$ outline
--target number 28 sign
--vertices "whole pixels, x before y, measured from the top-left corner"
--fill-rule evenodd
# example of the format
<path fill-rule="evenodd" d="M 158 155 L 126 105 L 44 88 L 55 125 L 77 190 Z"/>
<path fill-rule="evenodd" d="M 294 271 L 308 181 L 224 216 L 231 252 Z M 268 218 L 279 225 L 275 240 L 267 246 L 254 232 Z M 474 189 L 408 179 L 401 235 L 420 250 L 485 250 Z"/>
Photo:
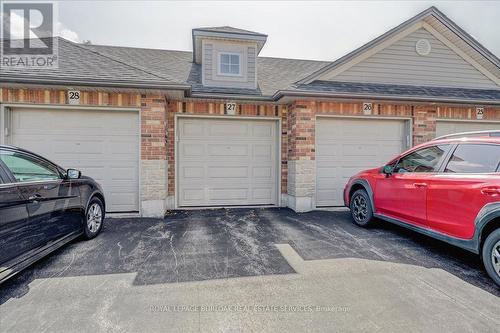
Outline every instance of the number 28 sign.
<path fill-rule="evenodd" d="M 81 94 L 80 91 L 72 90 L 68 90 L 67 94 L 68 98 L 68 103 L 73 105 L 77 105 L 80 104 L 80 98 Z"/>

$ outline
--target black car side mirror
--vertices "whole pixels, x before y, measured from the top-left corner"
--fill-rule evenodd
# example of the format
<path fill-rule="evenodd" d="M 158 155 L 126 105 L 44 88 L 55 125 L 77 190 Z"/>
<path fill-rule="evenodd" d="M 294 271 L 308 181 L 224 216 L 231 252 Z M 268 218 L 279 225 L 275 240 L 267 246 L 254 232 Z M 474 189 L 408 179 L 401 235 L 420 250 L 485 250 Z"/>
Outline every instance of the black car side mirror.
<path fill-rule="evenodd" d="M 79 170 L 73 169 L 68 169 L 66 173 L 66 178 L 69 179 L 79 179 L 81 176 L 81 172 Z"/>
<path fill-rule="evenodd" d="M 387 165 L 385 166 L 384 166 L 382 171 L 386 176 L 387 177 L 388 177 L 393 174 L 393 170 L 394 170 L 392 166 L 391 165 Z"/>

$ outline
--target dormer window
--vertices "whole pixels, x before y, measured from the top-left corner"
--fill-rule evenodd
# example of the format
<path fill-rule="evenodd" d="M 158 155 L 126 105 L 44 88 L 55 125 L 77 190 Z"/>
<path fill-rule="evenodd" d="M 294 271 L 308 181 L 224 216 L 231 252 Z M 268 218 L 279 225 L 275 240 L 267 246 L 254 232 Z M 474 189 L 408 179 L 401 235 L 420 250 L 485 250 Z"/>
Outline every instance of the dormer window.
<path fill-rule="evenodd" d="M 225 27 L 200 28 L 192 30 L 193 40 L 193 62 L 201 66 L 201 84 L 205 87 L 258 89 L 257 70 L 257 57 L 260 51 L 266 42 L 267 36 L 256 32 L 224 26 Z"/>
<path fill-rule="evenodd" d="M 237 53 L 219 53 L 219 62 L 218 73 L 219 75 L 240 76 L 241 74 L 241 55 Z"/>

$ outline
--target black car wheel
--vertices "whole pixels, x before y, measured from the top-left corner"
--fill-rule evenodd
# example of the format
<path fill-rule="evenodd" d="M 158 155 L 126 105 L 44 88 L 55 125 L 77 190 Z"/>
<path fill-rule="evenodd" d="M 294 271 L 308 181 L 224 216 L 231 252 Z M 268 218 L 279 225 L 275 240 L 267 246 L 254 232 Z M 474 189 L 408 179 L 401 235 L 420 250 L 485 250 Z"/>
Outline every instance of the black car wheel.
<path fill-rule="evenodd" d="M 350 209 L 353 220 L 355 224 L 364 227 L 368 226 L 372 223 L 373 219 L 373 211 L 372 211 L 370 198 L 365 190 L 360 189 L 354 192 L 350 201 Z"/>
<path fill-rule="evenodd" d="M 485 241 L 483 245 L 482 252 L 482 257 L 483 263 L 488 274 L 496 283 L 496 284 L 500 286 L 500 229 L 497 229 L 488 236 Z"/>
<path fill-rule="evenodd" d="M 90 200 L 87 210 L 85 218 L 85 222 L 84 231 L 86 239 L 91 239 L 97 236 L 101 230 L 103 225 L 105 213 L 104 212 L 104 207 L 100 199 L 95 197 Z"/>

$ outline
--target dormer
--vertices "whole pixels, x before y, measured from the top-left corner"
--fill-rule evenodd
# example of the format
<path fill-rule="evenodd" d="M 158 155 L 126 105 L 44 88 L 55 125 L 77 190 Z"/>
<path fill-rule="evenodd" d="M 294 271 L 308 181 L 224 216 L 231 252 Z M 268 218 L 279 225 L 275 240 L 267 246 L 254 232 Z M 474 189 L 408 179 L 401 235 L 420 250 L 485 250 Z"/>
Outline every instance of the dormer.
<path fill-rule="evenodd" d="M 267 39 L 267 35 L 255 32 L 224 26 L 225 27 L 198 28 L 192 30 L 193 44 L 193 61 L 197 64 L 201 64 L 202 72 L 202 84 L 208 87 L 212 87 L 253 89 L 257 89 L 257 57 L 265 43 Z"/>

